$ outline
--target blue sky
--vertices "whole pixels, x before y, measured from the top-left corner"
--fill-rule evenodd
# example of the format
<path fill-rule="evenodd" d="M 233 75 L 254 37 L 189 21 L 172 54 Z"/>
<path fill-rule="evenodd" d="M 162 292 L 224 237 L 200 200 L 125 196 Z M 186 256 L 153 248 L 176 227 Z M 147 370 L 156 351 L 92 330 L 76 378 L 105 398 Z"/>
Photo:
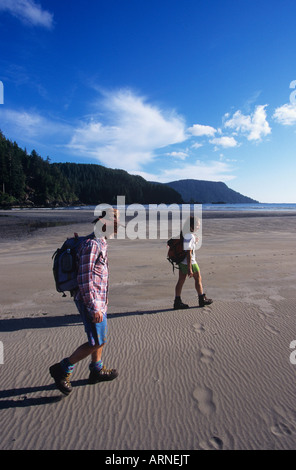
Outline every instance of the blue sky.
<path fill-rule="evenodd" d="M 188 178 L 223 181 L 231 188 L 262 202 L 296 202 L 296 164 L 295 153 L 296 131 L 296 73 L 295 58 L 296 36 L 296 0 L 12 0 L 0 0 L 0 77 L 4 90 L 4 100 L 0 107 L 0 128 L 5 136 L 31 152 L 33 148 L 44 158 L 49 156 L 52 162 L 98 163 L 111 168 L 121 168 L 150 180 L 164 182 Z"/>

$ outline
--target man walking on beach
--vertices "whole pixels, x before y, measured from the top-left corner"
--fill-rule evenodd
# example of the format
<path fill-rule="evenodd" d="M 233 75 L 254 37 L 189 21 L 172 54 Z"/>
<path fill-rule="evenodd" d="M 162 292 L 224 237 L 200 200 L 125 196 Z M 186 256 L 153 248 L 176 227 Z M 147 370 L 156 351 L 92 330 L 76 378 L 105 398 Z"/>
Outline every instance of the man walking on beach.
<path fill-rule="evenodd" d="M 83 321 L 88 341 L 77 348 L 70 356 L 65 358 L 60 362 L 53 365 L 49 369 L 57 387 L 61 392 L 67 395 L 72 391 L 70 380 L 71 375 L 74 370 L 75 364 L 89 356 L 91 356 L 89 383 L 94 384 L 102 381 L 113 380 L 118 376 L 118 372 L 114 369 L 106 369 L 102 362 L 102 353 L 104 345 L 107 340 L 107 313 L 109 276 L 107 248 L 107 238 L 117 233 L 117 228 L 119 221 L 119 215 L 118 210 L 110 208 L 102 212 L 102 215 L 94 220 L 95 230 L 82 245 L 78 253 L 78 288 L 74 297 L 75 303 Z"/>

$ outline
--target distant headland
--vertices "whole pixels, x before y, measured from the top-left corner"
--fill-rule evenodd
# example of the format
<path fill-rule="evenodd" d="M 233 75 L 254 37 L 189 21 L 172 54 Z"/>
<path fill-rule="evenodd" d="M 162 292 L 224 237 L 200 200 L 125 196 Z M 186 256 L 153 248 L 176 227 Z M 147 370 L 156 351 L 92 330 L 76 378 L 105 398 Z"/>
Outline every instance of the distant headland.
<path fill-rule="evenodd" d="M 241 204 L 248 203 L 258 203 L 258 201 L 243 195 L 229 188 L 225 183 L 202 180 L 189 179 L 185 179 L 166 183 L 166 184 L 178 192 L 181 196 L 184 202 L 189 203 L 211 204 L 228 203 L 226 204 L 237 203 Z"/>

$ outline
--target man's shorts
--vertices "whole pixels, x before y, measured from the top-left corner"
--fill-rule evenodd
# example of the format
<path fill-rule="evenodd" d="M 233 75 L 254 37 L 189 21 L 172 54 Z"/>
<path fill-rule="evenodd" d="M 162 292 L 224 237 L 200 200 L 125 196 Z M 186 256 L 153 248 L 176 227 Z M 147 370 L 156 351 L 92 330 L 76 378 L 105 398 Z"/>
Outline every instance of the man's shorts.
<path fill-rule="evenodd" d="M 96 323 L 92 322 L 89 316 L 86 308 L 83 302 L 76 300 L 75 299 L 75 303 L 79 312 L 85 328 L 85 331 L 87 335 L 89 344 L 92 346 L 105 344 L 107 341 L 107 314 L 104 314 L 102 322 Z"/>
<path fill-rule="evenodd" d="M 180 271 L 184 274 L 188 274 L 188 265 L 183 263 L 180 263 L 179 265 Z M 192 272 L 194 273 L 199 272 L 199 267 L 197 263 L 193 263 L 195 264 L 192 264 Z"/>

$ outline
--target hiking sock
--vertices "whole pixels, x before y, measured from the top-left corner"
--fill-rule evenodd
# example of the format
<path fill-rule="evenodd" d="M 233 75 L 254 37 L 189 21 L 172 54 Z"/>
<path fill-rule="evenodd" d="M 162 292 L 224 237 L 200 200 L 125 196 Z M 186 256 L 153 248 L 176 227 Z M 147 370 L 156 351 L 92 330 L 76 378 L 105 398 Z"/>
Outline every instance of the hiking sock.
<path fill-rule="evenodd" d="M 103 367 L 103 361 L 101 360 L 98 361 L 89 363 L 91 364 L 89 366 L 90 371 L 97 370 L 99 372 Z"/>
<path fill-rule="evenodd" d="M 65 374 L 69 374 L 73 373 L 75 365 L 71 364 L 68 358 L 64 358 L 60 363 L 65 373 Z"/>

